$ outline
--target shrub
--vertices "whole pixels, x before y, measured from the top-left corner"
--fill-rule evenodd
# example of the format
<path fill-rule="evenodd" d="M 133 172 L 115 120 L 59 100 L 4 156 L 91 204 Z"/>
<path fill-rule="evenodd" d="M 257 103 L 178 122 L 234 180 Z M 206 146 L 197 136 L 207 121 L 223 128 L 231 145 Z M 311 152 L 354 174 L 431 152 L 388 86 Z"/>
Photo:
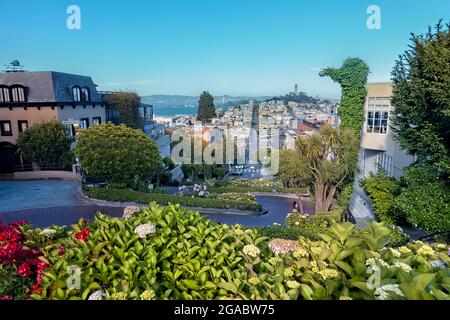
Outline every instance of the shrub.
<path fill-rule="evenodd" d="M 438 170 L 429 166 L 425 167 L 413 167 L 405 170 L 405 174 L 401 179 L 401 193 L 395 200 L 399 209 L 404 213 L 410 222 L 417 227 L 421 228 L 431 233 L 435 233 L 444 232 L 450 230 L 450 190 L 447 184 L 440 180 Z"/>
<path fill-rule="evenodd" d="M 338 191 L 337 198 L 337 204 L 342 208 L 348 208 L 350 204 L 350 202 L 353 192 L 353 182 L 351 182 L 346 184 Z"/>
<path fill-rule="evenodd" d="M 331 225 L 329 234 L 320 236 L 320 240 L 313 241 L 301 237 L 297 243 L 280 239 L 273 241 L 259 235 L 255 229 L 247 229 L 237 226 L 229 227 L 208 221 L 197 213 L 184 210 L 178 206 L 160 207 L 153 205 L 126 219 L 111 218 L 99 213 L 91 226 L 84 223 L 73 226 L 67 237 L 45 247 L 43 251 L 51 266 L 43 276 L 43 291 L 32 296 L 37 299 L 110 299 L 114 300 L 169 299 L 185 300 L 198 299 L 238 299 L 266 300 L 273 299 L 330 300 L 397 299 L 401 300 L 448 299 L 449 287 L 448 267 L 450 263 L 447 244 L 427 245 L 419 241 L 396 249 L 387 247 L 391 230 L 380 223 L 373 222 L 364 233 L 355 237 L 354 225 L 347 223 Z M 80 267 L 80 288 L 67 288 L 72 266 Z M 369 286 L 375 272 L 380 282 Z"/>
<path fill-rule="evenodd" d="M 286 225 L 290 228 L 294 229 L 299 235 L 312 240 L 316 240 L 320 239 L 320 234 L 328 234 L 331 232 L 330 227 L 333 224 L 341 221 L 342 214 L 340 210 L 327 213 L 320 213 L 313 216 L 307 217 L 303 216 L 299 214 L 289 214 L 286 220 Z"/>
<path fill-rule="evenodd" d="M 53 168 L 65 168 L 72 165 L 74 162 L 74 158 L 70 148 L 72 140 L 68 134 L 65 126 L 56 121 L 43 123 L 34 125 L 20 134 L 17 142 L 18 146 L 18 150 L 23 156 L 27 160 L 33 161 L 42 167 Z"/>
<path fill-rule="evenodd" d="M 112 124 L 104 124 L 82 131 L 77 138 L 78 142 L 75 151 L 80 160 L 84 171 L 87 175 L 104 178 L 108 183 L 119 183 L 136 190 L 146 188 L 155 171 L 160 167 L 161 162 L 158 147 L 155 142 L 140 130 L 131 129 L 124 125 L 116 126 Z"/>
<path fill-rule="evenodd" d="M 85 191 L 86 195 L 93 198 L 109 201 L 124 202 L 134 202 L 142 204 L 147 204 L 151 202 L 155 202 L 161 205 L 178 204 L 188 207 L 211 208 L 227 209 L 231 208 L 243 210 L 256 211 L 261 211 L 262 209 L 258 203 L 245 201 L 219 199 L 192 197 L 155 193 L 145 193 L 127 189 L 95 188 L 86 188 Z"/>
<path fill-rule="evenodd" d="M 43 253 L 36 247 L 32 247 L 28 246 L 28 238 L 24 233 L 22 229 L 26 229 L 26 221 L 15 223 L 4 226 L 0 223 L 0 300 L 25 299 L 29 297 L 32 293 L 36 293 L 40 291 L 42 283 L 42 274 L 49 266 L 42 257 Z M 41 246 L 38 248 L 43 248 L 42 242 L 40 242 Z M 48 237 L 45 233 L 44 237 Z"/>
<path fill-rule="evenodd" d="M 87 239 L 79 240 L 73 236 L 85 227 L 77 225 L 69 237 L 49 248 L 47 252 L 52 267 L 46 274 L 44 280 L 44 289 L 38 299 L 87 299 L 93 295 L 97 297 L 102 296 L 98 291 L 102 291 L 106 299 L 133 299 L 138 300 L 147 298 L 164 299 L 216 299 L 222 297 L 237 297 L 244 298 L 249 294 L 253 287 L 246 282 L 247 274 L 246 263 L 251 263 L 253 255 L 259 252 L 258 246 L 265 240 L 250 230 L 243 230 L 213 223 L 201 217 L 199 213 L 184 210 L 177 206 L 162 208 L 155 205 L 128 219 L 115 219 L 99 214 L 89 229 L 92 230 Z M 79 290 L 66 288 L 69 266 L 78 266 L 82 270 Z M 63 246 L 65 250 L 64 255 L 58 255 L 56 250 Z"/>
<path fill-rule="evenodd" d="M 267 237 L 271 239 L 275 239 L 280 238 L 290 240 L 298 240 L 302 234 L 301 230 L 298 228 L 293 228 L 282 225 L 272 225 L 274 226 L 258 227 L 254 228 L 263 236 Z"/>
<path fill-rule="evenodd" d="M 375 175 L 372 175 L 364 180 L 361 184 L 371 199 L 374 207 L 375 213 L 380 220 L 389 224 L 399 222 L 403 220 L 396 208 L 395 204 L 399 191 L 399 183 L 394 179 L 389 177 L 384 174 L 379 174 Z"/>

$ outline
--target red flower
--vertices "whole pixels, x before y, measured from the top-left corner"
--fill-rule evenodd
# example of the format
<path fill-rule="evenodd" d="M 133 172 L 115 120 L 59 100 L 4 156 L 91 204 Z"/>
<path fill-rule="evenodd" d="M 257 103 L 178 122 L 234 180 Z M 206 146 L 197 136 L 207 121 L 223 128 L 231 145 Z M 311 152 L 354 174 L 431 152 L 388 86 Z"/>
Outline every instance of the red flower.
<path fill-rule="evenodd" d="M 33 273 L 31 269 L 31 267 L 30 263 L 26 262 L 22 264 L 17 268 L 17 274 L 23 278 L 25 278 L 30 277 Z"/>
<path fill-rule="evenodd" d="M 9 224 L 10 227 L 16 230 L 23 226 L 28 224 L 29 223 L 25 220 L 20 220 L 22 221 L 14 222 Z"/>
<path fill-rule="evenodd" d="M 14 263 L 21 259 L 22 259 L 25 254 L 21 244 L 19 243 L 13 242 L 9 242 L 4 245 L 4 246 L 0 248 L 0 264 L 7 265 Z"/>
<path fill-rule="evenodd" d="M 4 228 L 4 230 L 0 232 L 0 243 L 5 242 L 18 242 L 22 240 L 23 238 L 23 236 L 21 234 L 14 230 L 10 228 Z"/>
<path fill-rule="evenodd" d="M 91 229 L 85 228 L 80 232 L 75 234 L 74 237 L 82 241 L 87 241 L 91 232 L 93 231 L 89 230 Z"/>
<path fill-rule="evenodd" d="M 42 283 L 38 284 L 40 283 L 35 283 L 37 284 L 33 285 L 32 290 L 31 290 L 33 294 L 38 294 L 39 296 L 42 292 L 42 291 L 41 287 Z"/>
<path fill-rule="evenodd" d="M 60 247 L 58 250 L 58 255 L 61 256 L 65 254 L 65 248 L 64 247 Z"/>
<path fill-rule="evenodd" d="M 2 296 L 0 296 L 0 301 L 8 301 L 13 300 L 13 297 L 6 295 Z"/>

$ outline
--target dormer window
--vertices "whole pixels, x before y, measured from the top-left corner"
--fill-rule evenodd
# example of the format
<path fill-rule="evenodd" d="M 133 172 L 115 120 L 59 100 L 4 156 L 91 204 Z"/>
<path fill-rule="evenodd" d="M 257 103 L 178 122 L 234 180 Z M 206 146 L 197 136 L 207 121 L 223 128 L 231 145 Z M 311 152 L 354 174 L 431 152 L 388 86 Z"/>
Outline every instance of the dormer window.
<path fill-rule="evenodd" d="M 81 89 L 78 87 L 73 87 L 72 89 L 72 93 L 73 101 L 76 102 L 80 102 L 81 100 Z"/>
<path fill-rule="evenodd" d="M 6 103 L 10 102 L 10 92 L 8 87 L 4 86 L 0 86 L 0 103 Z"/>
<path fill-rule="evenodd" d="M 82 101 L 86 102 L 90 102 L 90 93 L 89 88 L 85 87 L 84 86 L 81 90 L 81 97 Z"/>
<path fill-rule="evenodd" d="M 25 89 L 24 87 L 20 86 L 13 86 L 12 88 L 11 86 L 11 91 L 12 101 L 15 102 L 26 102 Z"/>

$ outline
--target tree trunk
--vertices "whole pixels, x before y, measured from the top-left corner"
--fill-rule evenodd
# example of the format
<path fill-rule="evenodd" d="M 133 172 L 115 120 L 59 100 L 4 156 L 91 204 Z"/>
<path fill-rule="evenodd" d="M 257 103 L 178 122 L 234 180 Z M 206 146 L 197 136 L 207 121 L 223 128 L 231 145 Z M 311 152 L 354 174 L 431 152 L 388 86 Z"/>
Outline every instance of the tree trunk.
<path fill-rule="evenodd" d="M 325 205 L 324 203 L 325 210 L 326 212 L 330 211 L 333 203 L 334 197 L 335 194 L 337 189 L 336 186 L 331 186 L 327 196 L 326 195 Z"/>
<path fill-rule="evenodd" d="M 320 213 L 324 211 L 324 183 L 318 182 L 316 182 L 315 189 L 315 197 L 316 205 L 315 203 L 316 214 Z"/>

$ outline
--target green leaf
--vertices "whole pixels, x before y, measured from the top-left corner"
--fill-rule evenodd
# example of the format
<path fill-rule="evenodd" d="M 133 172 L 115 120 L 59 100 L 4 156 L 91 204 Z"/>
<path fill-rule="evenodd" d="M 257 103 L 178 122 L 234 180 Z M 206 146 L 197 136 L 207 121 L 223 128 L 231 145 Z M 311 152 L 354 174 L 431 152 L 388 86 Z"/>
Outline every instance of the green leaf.
<path fill-rule="evenodd" d="M 238 292 L 238 290 L 235 284 L 230 282 L 226 282 L 222 281 L 222 282 L 218 284 L 218 287 L 231 292 L 235 294 L 239 293 Z"/>

